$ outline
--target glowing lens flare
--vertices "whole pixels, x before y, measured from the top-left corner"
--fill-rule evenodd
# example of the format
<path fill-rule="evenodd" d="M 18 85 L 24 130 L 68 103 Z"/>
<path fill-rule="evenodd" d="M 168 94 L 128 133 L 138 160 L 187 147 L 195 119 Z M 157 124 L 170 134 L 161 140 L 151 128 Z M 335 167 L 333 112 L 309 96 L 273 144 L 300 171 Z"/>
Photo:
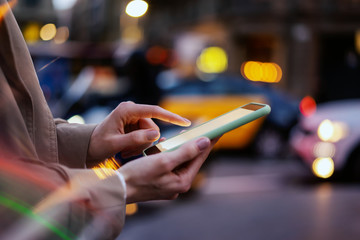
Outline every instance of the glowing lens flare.
<path fill-rule="evenodd" d="M 111 157 L 99 164 L 93 168 L 92 169 L 98 177 L 100 179 L 105 179 L 110 176 L 114 175 L 116 170 L 120 168 L 120 166 L 119 164 L 114 157 Z"/>
<path fill-rule="evenodd" d="M 8 1 L 8 3 L 1 4 L 0 7 L 0 23 L 2 20 L 5 16 L 10 10 L 10 9 L 14 7 L 17 2 L 17 0 L 12 0 Z"/>
<path fill-rule="evenodd" d="M 324 178 L 328 178 L 332 176 L 334 172 L 334 162 L 332 158 L 328 157 L 329 158 L 319 158 L 315 159 L 312 165 L 312 168 L 314 173 L 317 177 Z"/>
<path fill-rule="evenodd" d="M 130 2 L 127 4 L 125 12 L 130 16 L 133 17 L 140 17 L 144 15 L 147 12 L 148 8 L 148 3 L 142 0 L 134 0 Z"/>
<path fill-rule="evenodd" d="M 62 239 L 68 240 L 76 238 L 74 237 L 76 236 L 69 236 L 66 230 L 65 229 L 63 230 L 47 221 L 47 220 L 36 214 L 28 207 L 25 206 L 17 201 L 8 198 L 2 195 L 0 195 L 0 205 L 1 205 L 13 211 L 23 215 L 33 220 L 46 227 L 55 234 Z"/>

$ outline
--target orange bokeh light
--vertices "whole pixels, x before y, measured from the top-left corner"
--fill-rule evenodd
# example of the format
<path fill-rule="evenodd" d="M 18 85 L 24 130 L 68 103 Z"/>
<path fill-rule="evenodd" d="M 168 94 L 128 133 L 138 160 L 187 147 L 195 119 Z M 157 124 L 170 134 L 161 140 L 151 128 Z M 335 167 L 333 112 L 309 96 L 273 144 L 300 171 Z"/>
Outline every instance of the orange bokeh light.
<path fill-rule="evenodd" d="M 0 6 L 0 23 L 4 17 L 10 10 L 10 9 L 14 7 L 14 6 L 17 2 L 17 0 L 9 0 L 11 1 L 7 1 L 9 2 L 1 5 Z"/>
<path fill-rule="evenodd" d="M 270 83 L 276 83 L 280 81 L 282 77 L 282 71 L 280 67 L 280 66 L 275 63 L 269 63 L 271 62 L 266 63 L 255 61 L 247 61 L 242 64 L 241 68 L 241 72 L 243 76 L 249 80 L 254 81 L 258 81 Z"/>
<path fill-rule="evenodd" d="M 162 47 L 158 46 L 152 46 L 154 47 L 149 48 L 146 53 L 146 58 L 149 63 L 153 65 L 165 64 L 168 58 L 168 51 Z"/>

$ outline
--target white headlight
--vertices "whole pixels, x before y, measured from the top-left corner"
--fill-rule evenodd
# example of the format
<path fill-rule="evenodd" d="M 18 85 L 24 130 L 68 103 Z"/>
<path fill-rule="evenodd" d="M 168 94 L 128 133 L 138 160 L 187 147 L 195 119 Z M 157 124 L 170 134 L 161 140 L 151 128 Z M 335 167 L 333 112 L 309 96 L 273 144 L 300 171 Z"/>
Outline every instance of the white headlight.
<path fill-rule="evenodd" d="M 322 121 L 318 128 L 318 135 L 321 140 L 326 141 L 332 142 L 336 142 L 345 137 L 348 133 L 348 128 L 346 124 L 342 122 L 333 122 L 327 119 Z"/>
<path fill-rule="evenodd" d="M 315 159 L 312 165 L 312 168 L 314 173 L 317 177 L 324 178 L 328 178 L 333 175 L 334 171 L 334 163 L 332 158 L 319 158 Z"/>

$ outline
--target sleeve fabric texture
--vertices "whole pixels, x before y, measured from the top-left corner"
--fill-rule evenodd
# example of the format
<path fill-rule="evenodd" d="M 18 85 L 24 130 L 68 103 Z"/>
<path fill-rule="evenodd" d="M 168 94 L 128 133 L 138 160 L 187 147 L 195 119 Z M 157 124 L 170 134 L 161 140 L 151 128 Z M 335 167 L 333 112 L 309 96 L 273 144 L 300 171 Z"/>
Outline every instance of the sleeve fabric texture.
<path fill-rule="evenodd" d="M 41 197 L 41 207 L 44 202 L 51 206 L 48 201 L 59 191 L 64 193 L 55 207 L 61 208 L 68 216 L 72 215 L 73 205 L 82 202 L 86 203 L 87 208 L 80 212 L 76 220 L 64 217 L 59 220 L 63 226 L 83 226 L 90 221 L 95 221 L 97 226 L 102 226 L 102 230 L 108 232 L 100 239 L 113 238 L 119 234 L 124 224 L 125 212 L 125 190 L 118 176 L 114 174 L 101 181 L 92 169 L 86 169 L 86 159 L 91 135 L 95 125 L 86 125 L 70 124 L 62 120 L 54 120 L 43 94 L 28 50 L 18 25 L 6 0 L 0 0 L 0 6 L 5 14 L 0 16 L 0 118 L 1 122 L 0 129 L 0 159 L 10 161 L 19 161 L 30 169 L 37 178 L 43 178 L 47 181 L 55 183 L 56 187 L 48 194 Z M 93 228 L 90 223 L 86 232 L 93 232 L 91 236 L 95 236 L 102 231 L 97 228 Z M 111 219 L 111 221 L 99 221 L 94 214 L 106 216 L 101 219 Z M 39 207 L 45 211 L 49 211 L 49 208 Z"/>

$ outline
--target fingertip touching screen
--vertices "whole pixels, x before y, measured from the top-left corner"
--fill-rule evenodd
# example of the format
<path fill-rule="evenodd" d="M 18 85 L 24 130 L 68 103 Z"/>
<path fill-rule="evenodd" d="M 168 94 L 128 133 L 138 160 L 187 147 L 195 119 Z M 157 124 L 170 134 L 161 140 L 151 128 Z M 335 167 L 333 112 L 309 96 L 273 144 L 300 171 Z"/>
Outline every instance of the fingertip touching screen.
<path fill-rule="evenodd" d="M 190 140 L 197 138 L 201 136 L 206 136 L 211 131 L 218 130 L 219 134 L 223 134 L 222 127 L 227 125 L 242 118 L 247 115 L 266 106 L 262 104 L 250 103 L 229 112 L 209 121 L 202 124 L 198 126 L 192 128 L 180 134 L 166 140 L 155 145 L 155 146 L 148 149 L 145 152 L 147 155 L 169 150 L 177 147 L 181 145 Z"/>

